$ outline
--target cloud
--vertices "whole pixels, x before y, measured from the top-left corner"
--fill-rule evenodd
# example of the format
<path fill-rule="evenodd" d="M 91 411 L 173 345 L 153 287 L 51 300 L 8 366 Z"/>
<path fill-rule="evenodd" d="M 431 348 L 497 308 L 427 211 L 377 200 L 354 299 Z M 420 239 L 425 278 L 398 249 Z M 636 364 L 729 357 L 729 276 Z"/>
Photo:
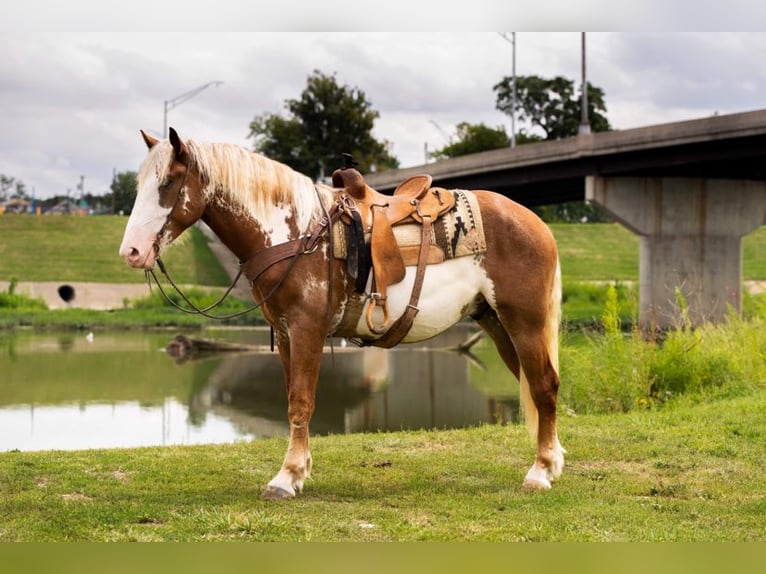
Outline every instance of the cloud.
<path fill-rule="evenodd" d="M 114 171 L 137 170 L 146 152 L 137 130 L 142 129 L 161 135 L 165 102 L 215 79 L 224 84 L 208 88 L 168 112 L 167 120 L 184 137 L 237 143 L 249 148 L 248 125 L 257 114 L 284 113 L 284 100 L 298 98 L 313 70 L 337 74 L 338 83 L 361 89 L 380 116 L 373 130 L 377 138 L 391 141 L 393 152 L 405 167 L 424 163 L 426 147 L 433 150 L 446 144 L 460 121 L 510 127 L 510 119 L 496 110 L 493 86 L 511 72 L 511 45 L 495 32 L 461 33 L 279 33 L 151 33 L 141 32 L 101 33 L 0 33 L 0 126 L 0 173 L 20 179 L 41 198 L 65 193 L 85 176 L 86 192 L 106 193 Z M 609 121 L 619 129 L 765 107 L 766 71 L 760 61 L 766 47 L 766 38 L 759 33 L 590 33 L 586 33 L 587 79 L 605 90 Z M 518 75 L 564 76 L 580 82 L 580 32 L 516 32 L 516 66 Z"/>

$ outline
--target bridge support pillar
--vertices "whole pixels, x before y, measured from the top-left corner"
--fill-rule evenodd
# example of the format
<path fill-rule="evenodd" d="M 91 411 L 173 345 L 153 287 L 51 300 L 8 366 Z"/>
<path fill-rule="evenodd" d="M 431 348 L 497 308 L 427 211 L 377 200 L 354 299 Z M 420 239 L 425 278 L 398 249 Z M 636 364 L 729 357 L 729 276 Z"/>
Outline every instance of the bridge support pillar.
<path fill-rule="evenodd" d="M 720 322 L 727 316 L 729 306 L 741 312 L 742 292 L 742 237 L 766 222 L 766 182 L 716 179 L 588 176 L 586 180 L 586 199 L 600 206 L 628 228 L 640 236 L 639 283 L 639 320 L 643 329 L 672 327 L 685 320 L 683 314 L 688 312 L 688 319 L 695 326 L 707 321 Z"/>

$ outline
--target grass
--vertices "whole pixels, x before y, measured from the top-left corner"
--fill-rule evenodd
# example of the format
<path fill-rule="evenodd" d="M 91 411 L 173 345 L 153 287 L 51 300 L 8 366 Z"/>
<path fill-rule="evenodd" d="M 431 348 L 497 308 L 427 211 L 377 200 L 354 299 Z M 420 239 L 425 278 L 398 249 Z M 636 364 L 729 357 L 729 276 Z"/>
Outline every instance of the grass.
<path fill-rule="evenodd" d="M 602 223 L 600 224 L 550 224 L 558 243 L 562 268 L 562 276 L 564 284 L 580 281 L 636 281 L 638 277 L 639 237 L 617 223 Z M 766 226 L 762 226 L 743 238 L 743 280 L 766 280 L 766 259 L 763 255 L 766 251 Z"/>
<path fill-rule="evenodd" d="M 2 215 L 0 219 L 0 279 L 24 281 L 72 281 L 118 283 L 139 283 L 144 281 L 144 275 L 127 267 L 117 254 L 128 217 L 120 216 L 54 216 Z M 229 278 L 207 245 L 207 240 L 199 229 L 193 227 L 185 233 L 186 239 L 171 247 L 163 257 L 178 283 L 211 286 L 228 286 Z"/>
<path fill-rule="evenodd" d="M 0 540 L 9 541 L 453 541 L 764 541 L 763 446 L 766 441 L 766 332 L 764 299 L 750 298 L 751 318 L 693 330 L 682 328 L 651 341 L 631 331 L 635 294 L 628 285 L 637 277 L 637 239 L 615 224 L 553 226 L 561 250 L 567 319 L 600 324 L 599 334 L 570 332 L 563 337 L 560 436 L 569 453 L 564 475 L 548 493 L 530 493 L 519 487 L 535 450 L 521 425 L 486 425 L 475 429 L 330 436 L 313 438 L 314 476 L 305 493 L 287 504 L 260 501 L 259 492 L 280 466 L 287 440 L 273 439 L 228 445 L 99 450 L 0 453 Z M 128 271 L 115 255 L 125 218 L 75 218 L 78 228 L 54 219 L 0 216 L 0 279 L 122 281 Z M 186 316 L 170 308 L 157 311 L 155 305 L 126 314 L 65 310 L 47 320 L 72 320 L 74 324 L 130 316 L 137 326 L 150 324 L 154 313 L 164 313 L 174 323 Z M 744 238 L 745 279 L 766 279 L 766 227 Z M 205 239 L 192 233 L 191 240 L 169 253 L 191 253 L 179 282 L 203 282 Z M 35 241 L 43 241 L 45 257 L 71 257 L 67 277 L 49 275 L 65 271 L 28 254 Z M 35 321 L 49 312 L 21 309 L 15 307 L 0 314 Z M 39 230 L 44 225 L 62 226 L 48 235 Z"/>
<path fill-rule="evenodd" d="M 280 439 L 228 445 L 31 453 L 11 452 L 0 454 L 0 482 L 4 496 L 0 510 L 0 540 L 15 541 L 481 541 L 762 541 L 764 512 L 763 444 L 766 440 L 766 394 L 662 410 L 610 415 L 562 416 L 560 434 L 569 453 L 565 473 L 549 493 L 526 492 L 520 485 L 534 452 L 523 427 L 489 425 L 467 430 L 407 432 L 321 437 L 312 440 L 315 470 L 305 492 L 294 501 L 278 503 L 261 501 L 260 490 L 280 466 L 286 442 Z"/>
<path fill-rule="evenodd" d="M 562 280 L 564 284 L 581 281 L 636 281 L 638 277 L 638 262 L 639 246 L 638 237 L 619 224 L 590 224 L 586 225 L 566 224 L 549 224 L 558 243 L 562 270 Z"/>
<path fill-rule="evenodd" d="M 115 283 L 144 281 L 143 275 L 126 267 L 116 254 L 128 218 L 117 216 L 100 216 L 96 217 L 4 215 L 0 220 L 0 279 L 23 281 L 87 281 Z M 638 279 L 638 238 L 619 224 L 551 224 L 559 245 L 564 283 L 564 320 L 569 328 L 596 324 L 604 304 L 608 282 L 616 283 L 624 299 L 637 298 L 631 284 Z M 65 327 L 100 326 L 111 328 L 132 327 L 137 325 L 164 326 L 177 322 L 180 326 L 205 326 L 209 321 L 167 309 L 108 314 L 86 310 L 46 311 L 19 310 L 18 302 L 6 304 L 0 299 L 0 329 L 21 325 L 44 327 L 58 323 Z M 165 259 L 177 283 L 210 286 L 227 286 L 229 279 L 207 244 L 207 239 L 198 229 L 193 228 L 185 233 L 186 240 L 168 250 Z M 766 279 L 766 259 L 760 255 L 766 251 L 766 226 L 743 238 L 745 280 Z M 745 307 L 762 306 L 763 301 L 746 296 Z M 626 309 L 622 320 L 628 322 L 634 310 Z"/>
<path fill-rule="evenodd" d="M 130 283 L 143 281 L 143 275 L 127 268 L 117 255 L 127 218 L 118 216 L 95 216 L 91 217 L 4 215 L 0 218 L 0 280 L 15 277 L 20 281 L 82 281 Z M 610 281 L 629 282 L 638 280 L 638 237 L 620 225 L 613 224 L 550 224 L 559 245 L 564 283 L 584 281 Z M 169 250 L 166 257 L 180 283 L 213 286 L 228 285 L 228 278 L 210 250 L 206 248 L 206 238 L 197 228 L 186 231 L 187 240 Z M 763 226 L 743 239 L 743 270 L 745 280 L 766 280 L 766 226 Z"/>
<path fill-rule="evenodd" d="M 125 329 L 167 327 L 201 328 L 210 324 L 211 320 L 179 311 L 166 303 L 156 288 L 151 296 L 126 303 L 124 308 L 106 312 L 79 308 L 47 310 L 43 302 L 13 293 L 17 281 L 77 281 L 115 283 L 145 282 L 144 274 L 128 268 L 116 253 L 128 218 L 116 216 L 100 216 L 96 217 L 5 215 L 0 218 L 0 232 L 4 240 L 0 246 L 0 279 L 10 280 L 9 293 L 0 293 L 0 329 L 21 327 L 75 329 Z M 198 228 L 192 227 L 162 257 L 177 284 L 201 285 L 206 287 L 184 290 L 198 306 L 207 306 L 216 300 L 221 291 L 210 288 L 229 286 L 230 279 L 209 247 L 207 238 Z M 235 314 L 249 307 L 250 303 L 229 296 L 221 307 L 215 310 L 214 315 Z M 222 322 L 229 325 L 257 324 L 263 323 L 258 312 Z M 171 289 L 167 292 L 178 304 L 183 302 Z"/>

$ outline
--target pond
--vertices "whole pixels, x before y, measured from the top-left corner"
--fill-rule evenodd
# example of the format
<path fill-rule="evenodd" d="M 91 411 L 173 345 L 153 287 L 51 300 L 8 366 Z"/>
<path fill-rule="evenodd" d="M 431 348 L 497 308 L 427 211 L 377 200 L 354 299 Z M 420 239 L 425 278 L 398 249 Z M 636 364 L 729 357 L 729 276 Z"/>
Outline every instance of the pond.
<path fill-rule="evenodd" d="M 0 333 L 0 451 L 109 448 L 233 442 L 288 435 L 286 398 L 279 355 L 269 349 L 269 331 L 261 329 L 224 329 L 186 336 L 223 345 L 236 343 L 248 346 L 245 350 L 214 353 L 190 360 L 174 357 L 166 351 L 177 332 Z M 337 340 L 325 350 L 311 431 L 315 435 L 430 428 L 458 428 L 482 424 L 518 421 L 518 384 L 503 366 L 489 340 L 481 340 L 472 350 L 475 358 L 447 349 L 464 341 L 474 333 L 465 326 L 458 326 L 424 345 L 402 345 L 394 349 L 358 348 Z"/>

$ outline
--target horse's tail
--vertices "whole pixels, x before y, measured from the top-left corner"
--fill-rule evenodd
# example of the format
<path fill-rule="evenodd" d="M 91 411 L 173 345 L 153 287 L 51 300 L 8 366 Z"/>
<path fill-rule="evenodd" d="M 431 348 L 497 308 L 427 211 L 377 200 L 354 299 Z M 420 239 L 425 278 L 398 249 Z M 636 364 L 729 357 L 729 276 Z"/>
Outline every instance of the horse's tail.
<path fill-rule="evenodd" d="M 559 334 L 561 317 L 562 284 L 560 263 L 557 258 L 553 285 L 549 294 L 548 311 L 543 334 L 550 363 L 558 376 L 559 370 L 558 354 L 559 350 Z M 521 408 L 530 436 L 536 439 L 538 428 L 538 412 L 531 395 L 529 383 L 523 369 L 520 369 L 520 394 Z"/>

